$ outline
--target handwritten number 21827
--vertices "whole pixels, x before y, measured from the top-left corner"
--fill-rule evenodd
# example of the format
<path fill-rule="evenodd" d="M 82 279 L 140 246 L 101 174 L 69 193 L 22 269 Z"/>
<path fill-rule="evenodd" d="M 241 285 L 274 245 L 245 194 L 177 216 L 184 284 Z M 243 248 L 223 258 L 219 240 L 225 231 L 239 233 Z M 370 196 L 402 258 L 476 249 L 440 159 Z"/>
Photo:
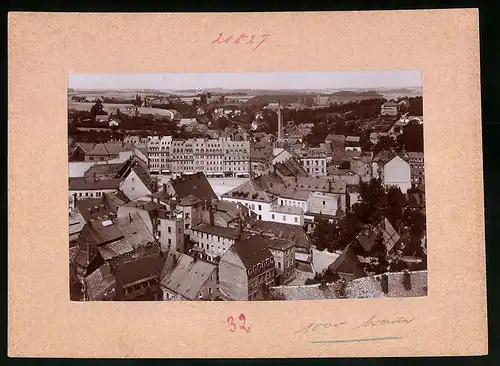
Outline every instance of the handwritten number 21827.
<path fill-rule="evenodd" d="M 244 330 L 247 332 L 251 331 L 249 326 L 246 326 L 246 318 L 244 314 L 242 314 L 244 313 L 240 314 L 238 318 L 240 321 L 239 329 Z M 231 315 L 227 319 L 228 324 L 229 322 L 229 329 L 232 333 L 233 332 L 236 330 L 236 324 L 234 323 L 234 319 Z"/>

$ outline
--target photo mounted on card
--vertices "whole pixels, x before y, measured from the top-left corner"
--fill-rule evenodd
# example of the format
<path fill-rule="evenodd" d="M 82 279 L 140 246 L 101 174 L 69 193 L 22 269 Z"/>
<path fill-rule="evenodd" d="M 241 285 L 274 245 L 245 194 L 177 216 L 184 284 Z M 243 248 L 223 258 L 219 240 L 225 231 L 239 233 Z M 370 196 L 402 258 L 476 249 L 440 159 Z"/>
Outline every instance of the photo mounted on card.
<path fill-rule="evenodd" d="M 258 14 L 70 14 L 12 13 L 9 20 L 9 219 L 9 350 L 11 356 L 88 357 L 328 357 L 474 355 L 487 353 L 482 165 L 477 10 L 457 10 Z M 141 29 L 132 49 L 123 30 Z M 37 200 L 32 199 L 29 184 L 37 181 Z M 455 341 L 458 333 L 464 341 L 459 346 Z M 28 334 L 23 330 L 37 318 Z M 33 135 L 29 146 L 20 142 Z M 22 60 L 34 60 L 25 68 Z"/>

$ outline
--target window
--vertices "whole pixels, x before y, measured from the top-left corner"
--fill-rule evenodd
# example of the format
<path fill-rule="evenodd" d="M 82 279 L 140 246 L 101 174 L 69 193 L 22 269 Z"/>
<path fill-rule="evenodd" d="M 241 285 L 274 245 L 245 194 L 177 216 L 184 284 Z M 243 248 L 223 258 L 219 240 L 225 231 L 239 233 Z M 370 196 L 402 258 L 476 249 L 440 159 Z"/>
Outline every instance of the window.
<path fill-rule="evenodd" d="M 80 198 L 82 195 L 81 191 L 79 194 Z"/>
<path fill-rule="evenodd" d="M 278 268 L 281 269 L 281 264 L 282 263 L 278 262 Z"/>
<path fill-rule="evenodd" d="M 258 205 L 258 210 L 261 211 L 262 210 L 262 206 L 260 205 Z"/>
<path fill-rule="evenodd" d="M 211 293 L 212 295 L 212 287 L 209 287 L 208 291 L 210 295 Z"/>
<path fill-rule="evenodd" d="M 281 204 L 282 206 L 284 201 L 282 200 L 281 200 Z"/>
<path fill-rule="evenodd" d="M 168 229 L 168 233 L 171 233 L 171 228 L 169 225 Z M 202 235 L 203 237 L 203 234 Z"/>
<path fill-rule="evenodd" d="M 161 235 L 161 231 L 158 231 L 158 236 L 160 239 Z"/>
<path fill-rule="evenodd" d="M 326 205 L 326 201 L 323 201 L 323 206 L 325 206 Z"/>
<path fill-rule="evenodd" d="M 287 216 L 283 215 L 283 221 L 286 221 L 286 217 Z"/>
<path fill-rule="evenodd" d="M 203 294 L 204 293 L 200 292 L 198 298 L 201 299 L 203 298 Z"/>
<path fill-rule="evenodd" d="M 171 243 L 171 239 L 169 237 L 168 242 L 169 246 Z"/>
<path fill-rule="evenodd" d="M 298 218 L 296 217 L 294 217 L 294 222 L 297 223 L 298 222 Z"/>
<path fill-rule="evenodd" d="M 274 220 L 275 219 L 275 215 L 273 213 L 272 215 L 272 219 Z"/>

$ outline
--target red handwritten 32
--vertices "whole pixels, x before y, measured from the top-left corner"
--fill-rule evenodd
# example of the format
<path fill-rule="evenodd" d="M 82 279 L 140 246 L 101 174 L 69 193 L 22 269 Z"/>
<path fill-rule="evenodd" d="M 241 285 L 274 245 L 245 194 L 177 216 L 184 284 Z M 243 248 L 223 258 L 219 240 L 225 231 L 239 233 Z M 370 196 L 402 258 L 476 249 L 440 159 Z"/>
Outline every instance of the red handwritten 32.
<path fill-rule="evenodd" d="M 270 35 L 270 33 L 263 34 L 260 38 L 255 35 L 248 35 L 243 33 L 238 36 L 232 35 L 234 34 L 224 36 L 223 32 L 219 32 L 217 38 L 211 43 L 216 44 L 255 44 L 257 37 L 257 42 L 260 41 L 253 50 L 254 51 L 258 49 L 267 39 Z"/>
<path fill-rule="evenodd" d="M 244 314 L 240 314 L 238 318 L 240 322 L 239 329 L 248 332 L 250 331 L 250 327 L 248 326 L 246 326 L 246 318 Z M 232 333 L 233 332 L 235 331 L 237 327 L 235 323 L 234 324 L 234 319 L 231 315 L 227 319 L 228 324 L 229 322 L 229 329 Z"/>

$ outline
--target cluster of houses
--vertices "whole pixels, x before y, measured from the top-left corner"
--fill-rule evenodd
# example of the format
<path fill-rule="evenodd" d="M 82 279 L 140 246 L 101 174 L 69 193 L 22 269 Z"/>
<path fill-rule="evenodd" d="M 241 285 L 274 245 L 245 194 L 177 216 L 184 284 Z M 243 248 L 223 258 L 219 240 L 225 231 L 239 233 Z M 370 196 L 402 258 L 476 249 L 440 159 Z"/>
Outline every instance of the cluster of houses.
<path fill-rule="evenodd" d="M 313 126 L 294 126 L 292 138 L 283 133 L 283 126 L 279 122 L 278 141 L 274 136 L 259 132 L 236 137 L 232 134 L 210 138 L 174 139 L 170 136 L 128 136 L 123 140 L 104 143 L 70 143 L 69 212 L 69 246 L 70 290 L 72 298 L 78 300 L 157 300 L 167 301 L 288 299 L 358 297 L 369 296 L 361 290 L 369 282 L 375 297 L 401 293 L 401 282 L 407 295 L 426 291 L 426 270 L 375 275 L 363 269 L 380 239 L 388 255 L 407 264 L 409 269 L 419 259 L 402 257 L 406 233 L 383 217 L 377 225 L 364 227 L 355 240 L 338 253 L 321 252 L 311 245 L 309 238 L 320 221 L 338 222 L 360 200 L 359 185 L 377 178 L 387 187 L 398 187 L 403 194 L 415 196 L 416 209 L 425 209 L 425 181 L 423 152 L 392 153 L 385 151 L 375 154 L 361 149 L 359 136 L 331 134 L 316 148 L 307 147 L 301 140 Z M 209 182 L 210 177 L 245 177 L 244 182 L 218 196 Z M 338 274 L 341 284 L 324 287 L 304 283 L 325 270 Z M 410 119 L 404 116 L 396 121 L 387 133 L 397 135 Z M 381 114 L 392 115 L 395 106 L 386 103 Z M 169 177 L 161 185 L 156 174 L 164 174 Z M 197 121 L 189 120 L 184 126 L 192 126 Z"/>

